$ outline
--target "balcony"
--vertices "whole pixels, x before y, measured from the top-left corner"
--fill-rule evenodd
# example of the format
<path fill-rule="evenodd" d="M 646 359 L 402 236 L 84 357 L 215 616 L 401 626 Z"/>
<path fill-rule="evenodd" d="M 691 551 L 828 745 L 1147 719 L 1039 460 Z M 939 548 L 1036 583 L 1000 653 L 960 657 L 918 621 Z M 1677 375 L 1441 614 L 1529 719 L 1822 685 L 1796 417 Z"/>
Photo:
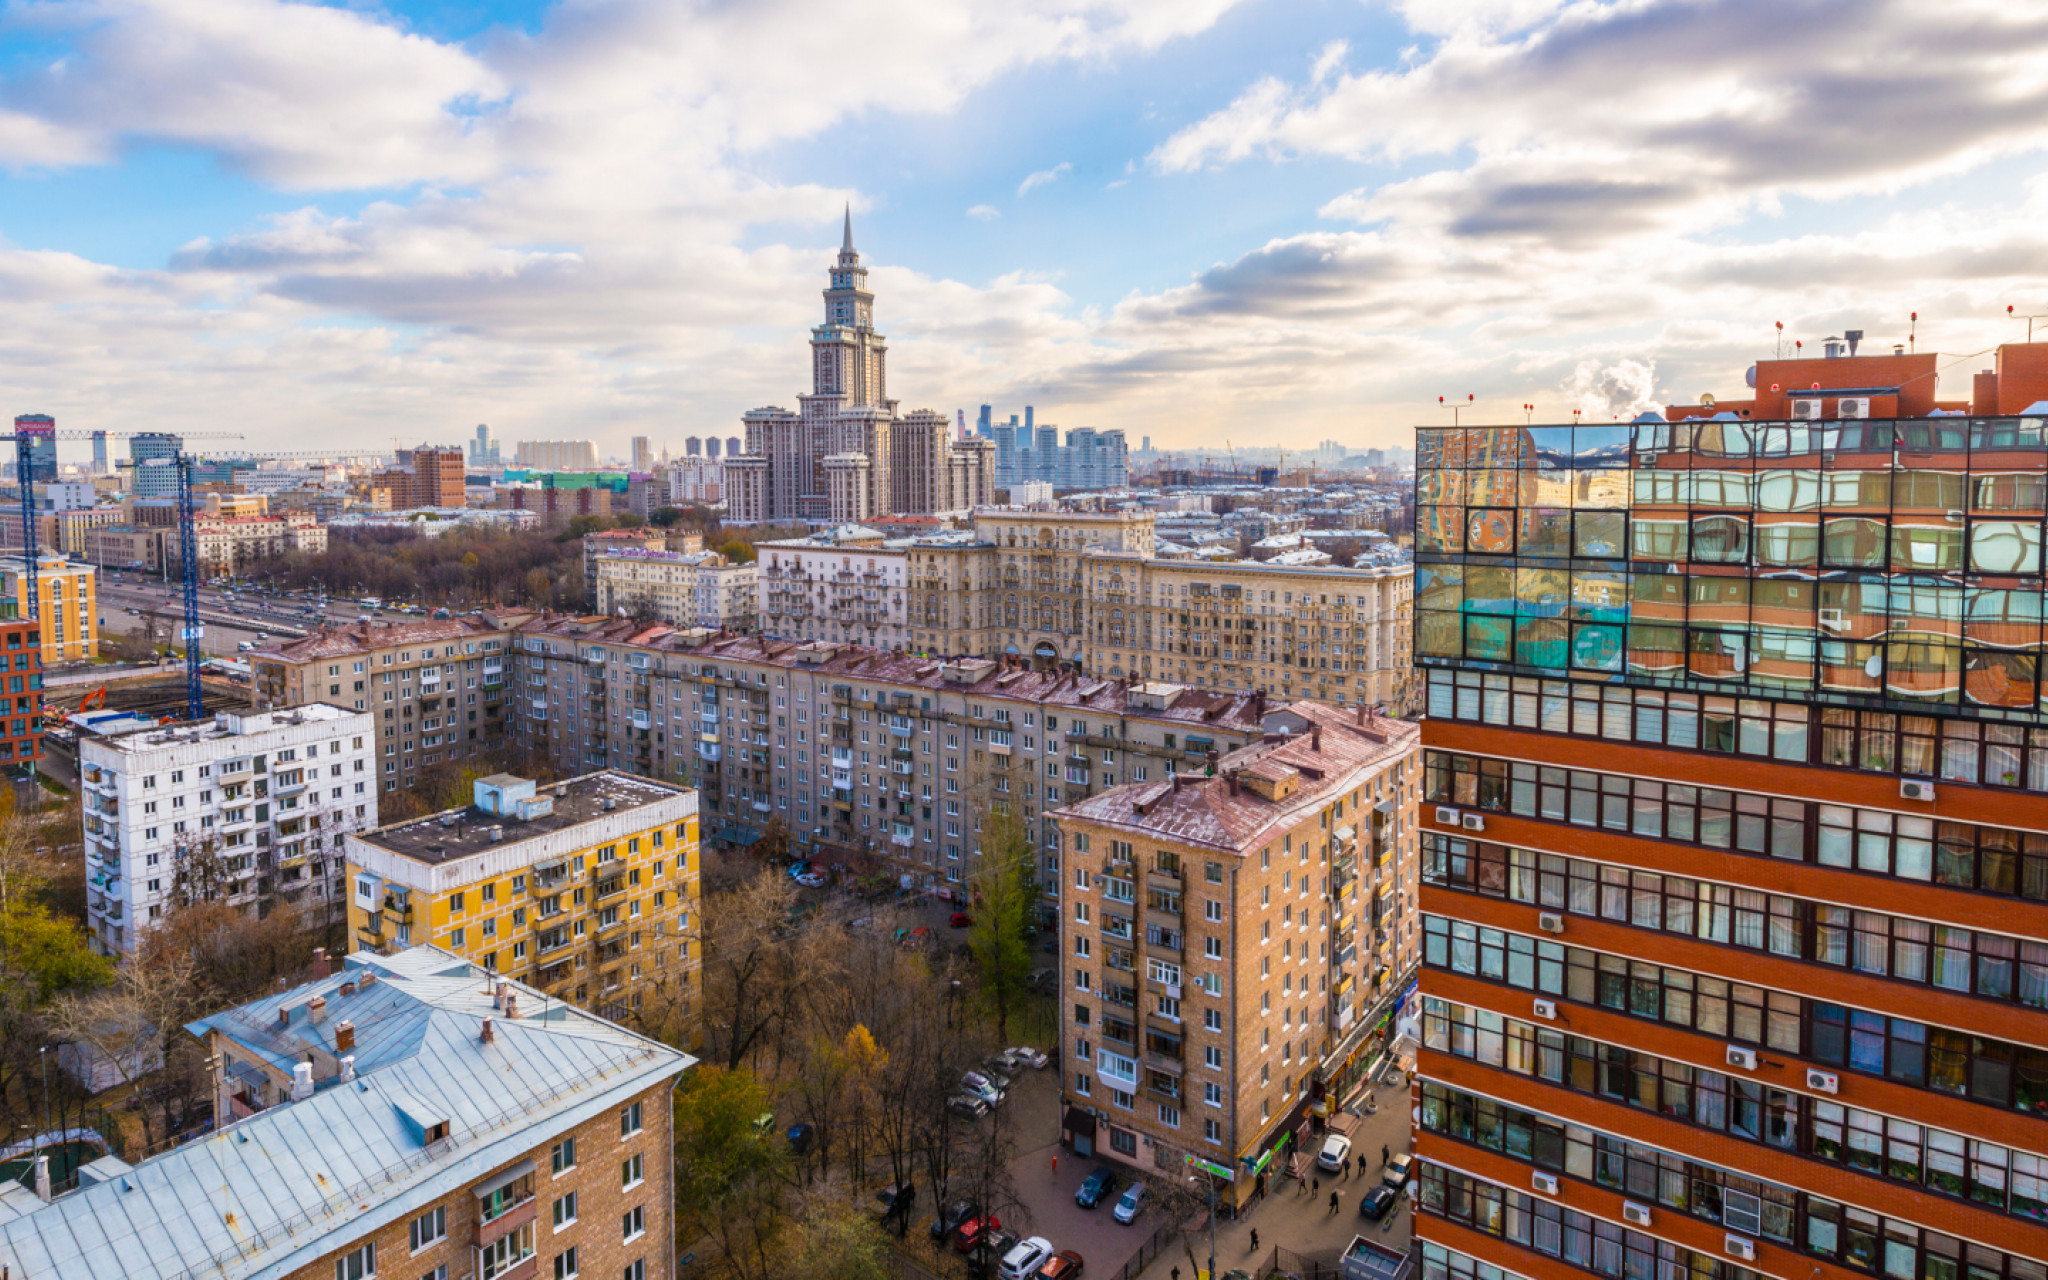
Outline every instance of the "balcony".
<path fill-rule="evenodd" d="M 538 1197 L 529 1192 L 522 1198 L 502 1209 L 495 1216 L 477 1223 L 473 1241 L 475 1246 L 481 1248 L 535 1221 L 537 1215 Z"/>

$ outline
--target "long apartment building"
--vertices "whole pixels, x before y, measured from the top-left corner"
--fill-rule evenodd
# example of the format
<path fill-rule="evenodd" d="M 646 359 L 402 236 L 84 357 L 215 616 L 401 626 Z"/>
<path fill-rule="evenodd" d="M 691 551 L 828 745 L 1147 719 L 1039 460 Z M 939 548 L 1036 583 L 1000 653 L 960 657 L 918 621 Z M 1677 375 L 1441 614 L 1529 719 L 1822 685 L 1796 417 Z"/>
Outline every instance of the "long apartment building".
<path fill-rule="evenodd" d="M 1241 1207 L 1290 1168 L 1311 1114 L 1326 1114 L 1361 1078 L 1411 992 L 1421 941 L 1416 898 L 1419 728 L 1413 723 L 1298 701 L 1269 711 L 1263 737 L 1221 757 L 1214 771 L 1126 785 L 1068 804 L 1052 813 L 1063 837 L 1061 1130 L 1078 1154 L 1209 1181 L 1222 1204 Z"/>
<path fill-rule="evenodd" d="M 321 1280 L 578 1277 L 665 1280 L 674 1275 L 672 1097 L 689 1055 L 557 1002 L 435 948 L 420 946 L 395 956 L 350 956 L 344 970 L 188 1024 L 215 1062 L 216 1131 L 136 1164 L 103 1155 L 47 1201 L 17 1186 L 0 1206 L 0 1263 L 12 1277 L 210 1276 Z"/>
<path fill-rule="evenodd" d="M 656 618 L 682 626 L 742 631 L 754 628 L 757 612 L 756 583 L 758 568 L 753 563 L 737 564 L 717 552 L 629 549 L 599 553 L 595 559 L 595 594 L 598 613 Z"/>
<path fill-rule="evenodd" d="M 219 712 L 211 720 L 82 738 L 79 749 L 87 929 L 94 950 L 115 957 L 130 953 L 142 932 L 186 901 L 219 900 L 254 918 L 289 905 L 315 926 L 339 920 L 343 911 L 344 836 L 377 826 L 378 800 L 370 714 L 317 702 L 284 710 L 243 714 Z"/>
<path fill-rule="evenodd" d="M 532 781 L 501 773 L 474 782 L 474 804 L 413 821 L 352 834 L 347 845 L 351 949 L 390 952 L 425 942 L 615 1021 L 685 1025 L 701 1001 L 700 964 L 688 938 L 700 892 L 698 797 L 684 788 L 614 771 L 603 771 L 540 787 Z"/>
<path fill-rule="evenodd" d="M 2048 445 L 2041 416 L 1972 416 L 1934 400 L 1935 356 L 1760 363 L 1757 403 L 1631 426 L 1432 429 L 1418 432 L 1416 653 L 1427 679 L 1423 1007 L 1416 1081 L 1422 1258 L 1427 1275 L 1578 1275 L 2039 1280 L 2048 1266 L 2048 736 L 2043 722 L 2041 525 L 2048 514 Z"/>
<path fill-rule="evenodd" d="M 855 527 L 759 547 L 760 630 L 777 638 L 852 643 L 938 655 L 1023 656 L 1044 663 L 1068 662 L 1114 678 L 1167 680 L 1223 690 L 1262 689 L 1274 696 L 1405 709 L 1414 697 L 1410 648 L 1412 575 L 1405 564 L 1364 568 L 1157 559 L 1151 513 L 983 509 L 966 530 L 893 538 Z"/>
<path fill-rule="evenodd" d="M 505 744 L 505 657 L 508 629 L 530 614 L 502 613 L 403 623 L 366 623 L 316 632 L 304 638 L 266 641 L 245 656 L 251 664 L 251 702 L 256 709 L 289 708 L 320 700 L 368 713 L 374 721 L 376 776 L 384 792 L 416 784 L 424 768 L 501 749 Z"/>
<path fill-rule="evenodd" d="M 819 642 L 799 644 L 675 629 L 614 619 L 560 617 L 523 626 L 513 648 L 518 686 L 511 742 L 565 772 L 610 767 L 699 789 L 708 841 L 750 846 L 775 822 L 806 853 L 873 855 L 932 886 L 962 884 L 978 848 L 974 814 L 995 803 L 1010 804 L 1046 851 L 1041 883 L 1050 895 L 1058 892 L 1056 834 L 1044 816 L 1060 804 L 1130 782 L 1152 782 L 1208 766 L 1213 756 L 1258 740 L 1266 730 L 1267 699 L 1257 692 L 1218 693 L 1165 682 L 1136 684 L 988 659 L 935 660 Z"/>

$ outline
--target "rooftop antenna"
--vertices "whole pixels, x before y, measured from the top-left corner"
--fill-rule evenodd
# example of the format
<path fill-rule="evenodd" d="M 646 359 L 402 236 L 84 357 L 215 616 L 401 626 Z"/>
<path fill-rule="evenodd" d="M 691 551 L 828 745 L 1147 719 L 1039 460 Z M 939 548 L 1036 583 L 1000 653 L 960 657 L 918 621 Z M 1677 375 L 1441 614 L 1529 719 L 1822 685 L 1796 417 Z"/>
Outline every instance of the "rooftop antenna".
<path fill-rule="evenodd" d="M 1530 403 L 1524 403 L 1522 406 L 1525 412 L 1525 426 L 1533 423 L 1533 412 L 1534 406 Z"/>
<path fill-rule="evenodd" d="M 1465 407 L 1471 407 L 1475 397 L 1468 392 L 1467 401 L 1462 404 L 1455 402 L 1447 402 L 1445 397 L 1440 395 L 1438 399 L 1440 405 L 1448 404 L 1453 414 L 1454 422 L 1454 427 L 1459 425 L 1461 409 Z"/>
<path fill-rule="evenodd" d="M 2035 320 L 2048 320 L 2048 313 L 2028 315 L 2016 315 L 2014 306 L 2008 304 L 2007 311 L 2009 318 L 2026 320 L 2028 327 L 2027 341 L 2031 344 L 2033 340 L 2033 329 Z"/>
<path fill-rule="evenodd" d="M 1910 315 L 1909 336 L 1909 353 L 1916 349 L 1917 311 L 1912 311 Z"/>
<path fill-rule="evenodd" d="M 1782 359 L 1784 323 L 1778 320 L 1775 324 L 1776 332 L 1776 343 L 1775 358 Z"/>

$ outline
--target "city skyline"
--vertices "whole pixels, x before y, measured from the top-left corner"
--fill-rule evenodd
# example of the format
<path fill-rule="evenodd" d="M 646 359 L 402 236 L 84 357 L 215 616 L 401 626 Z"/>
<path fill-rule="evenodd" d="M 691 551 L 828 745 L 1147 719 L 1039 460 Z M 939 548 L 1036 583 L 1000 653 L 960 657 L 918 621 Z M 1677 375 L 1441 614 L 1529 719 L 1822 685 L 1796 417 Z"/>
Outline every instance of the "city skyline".
<path fill-rule="evenodd" d="M 452 441 L 487 420 L 500 440 L 592 437 L 601 455 L 625 456 L 630 437 L 731 436 L 739 414 L 779 393 L 813 306 L 813 275 L 851 202 L 877 291 L 890 298 L 898 379 L 939 412 L 1030 402 L 1048 422 L 1151 436 L 1160 451 L 1218 450 L 1226 440 L 1396 448 L 1447 399 L 1476 395 L 1480 420 L 1690 401 L 1774 346 L 1776 321 L 1809 346 L 1846 328 L 1967 353 L 2020 335 L 2004 311 L 2048 312 L 2048 292 L 2028 273 L 2044 260 L 2042 29 L 2022 12 L 1965 6 L 1569 5 L 1523 0 L 1422 5 L 1229 3 L 742 15 L 727 20 L 630 6 L 351 10 L 246 1 L 228 18 L 164 6 L 37 10 L 0 33 L 0 268 L 13 308 L 12 412 L 45 411 L 74 428 L 194 430 L 232 418 L 258 449 L 316 434 L 362 447 L 404 432 Z M 832 68 L 855 45 L 869 70 L 851 81 Z M 1958 365 L 1942 394 L 1964 394 L 1971 367 Z"/>

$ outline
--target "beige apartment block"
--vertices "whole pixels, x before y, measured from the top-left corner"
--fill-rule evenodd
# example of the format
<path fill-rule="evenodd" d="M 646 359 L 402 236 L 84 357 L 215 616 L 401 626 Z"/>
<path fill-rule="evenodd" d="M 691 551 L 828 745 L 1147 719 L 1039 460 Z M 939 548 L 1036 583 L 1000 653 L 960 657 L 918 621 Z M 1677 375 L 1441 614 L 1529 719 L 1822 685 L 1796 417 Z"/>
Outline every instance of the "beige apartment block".
<path fill-rule="evenodd" d="M 756 581 L 759 570 L 756 564 L 735 564 L 717 552 L 631 549 L 601 552 L 595 559 L 597 611 L 606 614 L 657 618 L 679 626 L 746 631 L 754 628 L 757 617 Z"/>
<path fill-rule="evenodd" d="M 1062 1131 L 1079 1152 L 1145 1170 L 1200 1171 L 1228 1204 L 1240 1205 L 1287 1168 L 1293 1134 L 1354 1085 L 1408 997 L 1420 947 L 1417 917 L 1418 725 L 1296 701 L 1267 714 L 1268 735 L 1222 757 L 1215 773 L 1121 786 L 1054 810 L 1065 863 L 1061 915 Z"/>
<path fill-rule="evenodd" d="M 251 665 L 251 704 L 258 709 L 291 708 L 318 700 L 367 712 L 374 718 L 375 772 L 382 792 L 416 784 L 422 769 L 482 752 L 493 752 L 505 745 L 505 632 L 530 615 L 511 612 L 405 623 L 368 622 L 317 632 L 305 638 L 268 640 L 246 655 Z"/>

